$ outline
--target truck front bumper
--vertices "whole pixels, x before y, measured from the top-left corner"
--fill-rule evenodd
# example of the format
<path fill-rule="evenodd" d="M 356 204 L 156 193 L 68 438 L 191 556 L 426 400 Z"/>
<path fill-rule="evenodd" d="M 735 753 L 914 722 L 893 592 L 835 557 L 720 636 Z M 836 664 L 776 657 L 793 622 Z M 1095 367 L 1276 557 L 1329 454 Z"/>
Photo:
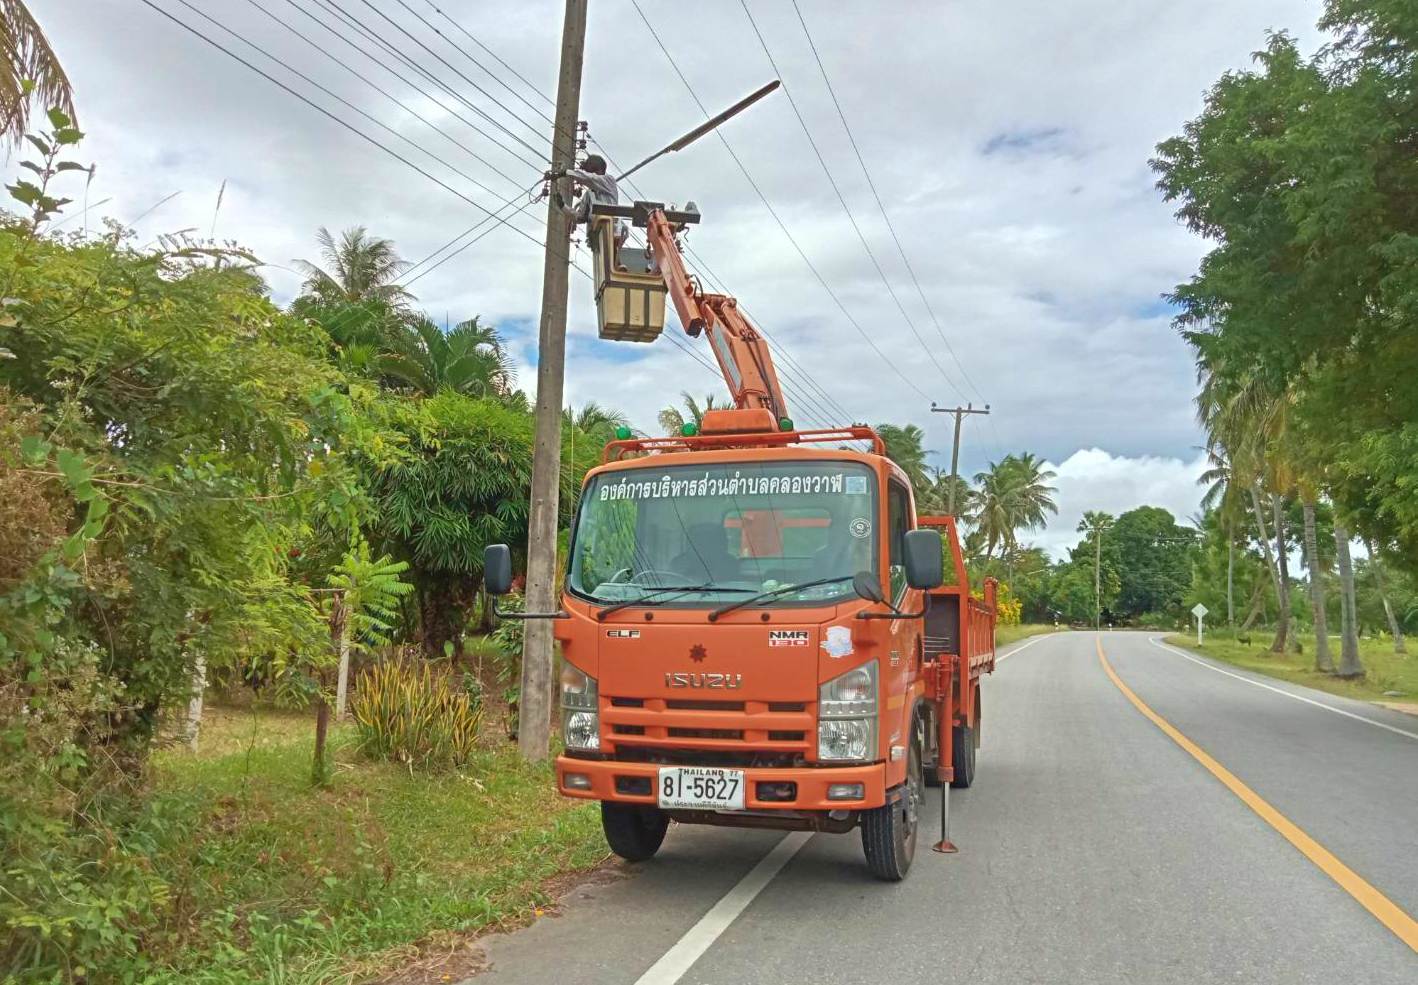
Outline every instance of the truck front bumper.
<path fill-rule="evenodd" d="M 886 804 L 885 763 L 815 768 L 742 768 L 746 781 L 745 809 L 757 811 L 814 811 L 871 809 Z M 655 805 L 659 765 L 575 758 L 563 755 L 555 760 L 558 788 L 563 795 L 578 798 Z M 862 795 L 859 799 L 828 799 L 829 786 L 861 785 Z M 783 799 L 784 784 L 793 784 L 792 798 Z"/>

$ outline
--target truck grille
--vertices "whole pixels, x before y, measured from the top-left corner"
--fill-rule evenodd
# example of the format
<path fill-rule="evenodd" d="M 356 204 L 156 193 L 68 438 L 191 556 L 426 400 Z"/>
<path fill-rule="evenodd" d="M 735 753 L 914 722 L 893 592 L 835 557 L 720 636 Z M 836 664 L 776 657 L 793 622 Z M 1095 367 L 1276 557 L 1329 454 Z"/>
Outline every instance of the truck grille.
<path fill-rule="evenodd" d="M 604 751 L 613 761 L 735 767 L 804 765 L 811 751 L 810 736 L 814 734 L 812 714 L 806 702 L 778 702 L 689 698 L 647 698 L 606 694 L 601 700 Z"/>

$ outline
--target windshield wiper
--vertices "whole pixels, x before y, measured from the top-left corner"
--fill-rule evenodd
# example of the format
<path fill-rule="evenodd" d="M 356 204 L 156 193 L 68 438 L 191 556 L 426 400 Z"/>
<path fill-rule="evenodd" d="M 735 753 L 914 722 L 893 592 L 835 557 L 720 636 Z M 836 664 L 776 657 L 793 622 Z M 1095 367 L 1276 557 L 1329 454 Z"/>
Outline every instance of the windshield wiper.
<path fill-rule="evenodd" d="M 771 599 L 777 596 L 811 588 L 851 580 L 856 576 L 853 575 L 842 575 L 780 587 L 763 592 L 747 599 L 739 600 L 711 611 L 708 616 L 709 621 L 715 621 L 721 616 L 737 609 Z"/>
<path fill-rule="evenodd" d="M 668 598 L 660 599 L 659 596 L 671 592 L 683 594 L 699 591 L 713 591 L 731 593 L 747 593 L 752 589 L 719 586 L 710 583 L 694 586 L 667 586 L 650 590 L 637 599 L 621 601 L 596 611 L 597 621 L 602 621 L 608 615 L 630 607 L 641 606 L 654 606 L 664 604 L 672 599 Z"/>

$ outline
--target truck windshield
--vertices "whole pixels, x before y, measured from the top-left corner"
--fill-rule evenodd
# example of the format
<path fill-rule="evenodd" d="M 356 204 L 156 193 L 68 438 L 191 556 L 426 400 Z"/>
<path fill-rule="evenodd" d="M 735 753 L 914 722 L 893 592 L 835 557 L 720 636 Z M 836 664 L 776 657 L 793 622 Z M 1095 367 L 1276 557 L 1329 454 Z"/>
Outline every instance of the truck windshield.
<path fill-rule="evenodd" d="M 772 605 L 821 604 L 853 595 L 849 577 L 861 570 L 877 571 L 876 490 L 872 471 L 862 464 L 830 461 L 783 462 L 779 461 L 628 469 L 596 476 L 586 488 L 578 510 L 567 576 L 568 589 L 575 595 L 599 602 L 631 602 L 669 587 L 688 589 L 674 605 L 717 604 L 755 593 L 844 575 L 841 582 L 814 585 L 774 597 Z"/>

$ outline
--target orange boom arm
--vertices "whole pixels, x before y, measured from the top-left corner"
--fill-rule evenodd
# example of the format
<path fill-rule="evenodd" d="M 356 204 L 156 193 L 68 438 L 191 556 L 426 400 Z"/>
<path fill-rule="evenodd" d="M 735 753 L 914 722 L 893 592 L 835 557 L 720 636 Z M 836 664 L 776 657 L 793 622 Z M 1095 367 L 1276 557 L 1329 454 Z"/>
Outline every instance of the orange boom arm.
<path fill-rule="evenodd" d="M 650 245 L 676 310 L 687 334 L 693 337 L 706 334 L 736 407 L 743 409 L 766 409 L 776 421 L 788 417 L 788 407 L 778 381 L 769 349 L 763 337 L 741 313 L 733 296 L 704 293 L 687 271 L 675 237 L 675 228 L 661 208 L 650 210 L 646 224 Z"/>

